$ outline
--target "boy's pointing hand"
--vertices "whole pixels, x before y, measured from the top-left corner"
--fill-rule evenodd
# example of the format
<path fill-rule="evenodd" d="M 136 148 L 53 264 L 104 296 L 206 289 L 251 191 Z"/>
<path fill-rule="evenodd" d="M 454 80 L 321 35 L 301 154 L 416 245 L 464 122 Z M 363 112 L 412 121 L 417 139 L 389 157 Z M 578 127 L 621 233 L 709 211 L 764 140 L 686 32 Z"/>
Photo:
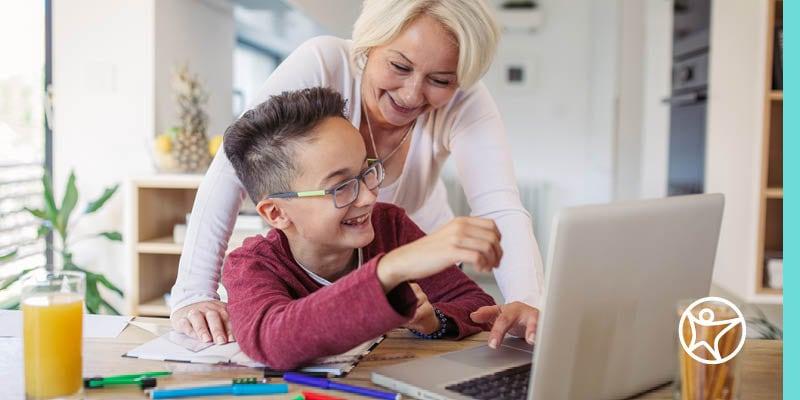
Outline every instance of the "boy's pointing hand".
<path fill-rule="evenodd" d="M 460 262 L 471 263 L 478 271 L 488 271 L 499 266 L 503 253 L 500 243 L 501 235 L 493 220 L 474 217 L 460 217 L 453 220 L 433 233 L 389 252 L 381 259 L 378 269 L 378 277 L 387 293 L 401 282 L 426 278 Z"/>

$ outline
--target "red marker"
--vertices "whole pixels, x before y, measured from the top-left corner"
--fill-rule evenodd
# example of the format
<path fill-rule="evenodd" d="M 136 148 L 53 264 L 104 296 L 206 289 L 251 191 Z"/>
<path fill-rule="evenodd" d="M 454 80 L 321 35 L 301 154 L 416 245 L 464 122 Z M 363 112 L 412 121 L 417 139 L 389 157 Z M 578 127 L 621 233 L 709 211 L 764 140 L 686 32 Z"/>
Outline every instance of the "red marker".
<path fill-rule="evenodd" d="M 305 400 L 347 400 L 343 398 L 308 391 L 303 391 L 302 393 Z"/>

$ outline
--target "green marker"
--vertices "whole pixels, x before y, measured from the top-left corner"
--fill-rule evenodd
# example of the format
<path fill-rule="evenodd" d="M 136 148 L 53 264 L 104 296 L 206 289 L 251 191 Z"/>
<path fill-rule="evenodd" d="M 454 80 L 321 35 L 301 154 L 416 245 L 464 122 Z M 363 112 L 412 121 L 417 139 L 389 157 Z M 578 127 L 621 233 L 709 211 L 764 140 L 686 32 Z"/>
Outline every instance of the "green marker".
<path fill-rule="evenodd" d="M 155 387 L 156 385 L 156 377 L 170 375 L 173 373 L 169 371 L 155 371 L 151 372 L 145 372 L 133 374 L 119 375 L 104 377 L 98 377 L 84 378 L 84 388 L 100 388 L 113 385 L 138 385 L 141 389 Z"/>

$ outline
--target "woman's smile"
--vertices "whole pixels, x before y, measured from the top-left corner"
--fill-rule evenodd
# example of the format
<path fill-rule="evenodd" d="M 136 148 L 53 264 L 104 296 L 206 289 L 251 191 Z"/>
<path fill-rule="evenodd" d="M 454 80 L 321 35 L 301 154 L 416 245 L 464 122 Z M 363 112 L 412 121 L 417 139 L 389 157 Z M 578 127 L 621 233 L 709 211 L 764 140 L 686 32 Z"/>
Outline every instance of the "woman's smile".
<path fill-rule="evenodd" d="M 410 115 L 422 108 L 422 106 L 413 107 L 409 107 L 401 104 L 397 101 L 395 99 L 389 92 L 386 92 L 386 95 L 389 100 L 390 105 L 399 113 L 407 115 Z"/>

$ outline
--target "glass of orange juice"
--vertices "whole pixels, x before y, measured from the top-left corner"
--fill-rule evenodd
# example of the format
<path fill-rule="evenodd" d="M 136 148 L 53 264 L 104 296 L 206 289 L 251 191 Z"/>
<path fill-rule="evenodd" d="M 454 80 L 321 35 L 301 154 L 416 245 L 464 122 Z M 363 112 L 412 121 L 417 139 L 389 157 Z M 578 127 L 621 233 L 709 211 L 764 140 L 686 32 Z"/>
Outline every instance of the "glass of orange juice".
<path fill-rule="evenodd" d="M 23 282 L 21 305 L 23 313 L 23 338 L 26 399 L 40 399 L 69 398 L 80 395 L 82 388 L 82 337 L 83 303 L 85 291 L 85 274 L 75 271 L 51 271 L 40 269 L 29 274 Z"/>

